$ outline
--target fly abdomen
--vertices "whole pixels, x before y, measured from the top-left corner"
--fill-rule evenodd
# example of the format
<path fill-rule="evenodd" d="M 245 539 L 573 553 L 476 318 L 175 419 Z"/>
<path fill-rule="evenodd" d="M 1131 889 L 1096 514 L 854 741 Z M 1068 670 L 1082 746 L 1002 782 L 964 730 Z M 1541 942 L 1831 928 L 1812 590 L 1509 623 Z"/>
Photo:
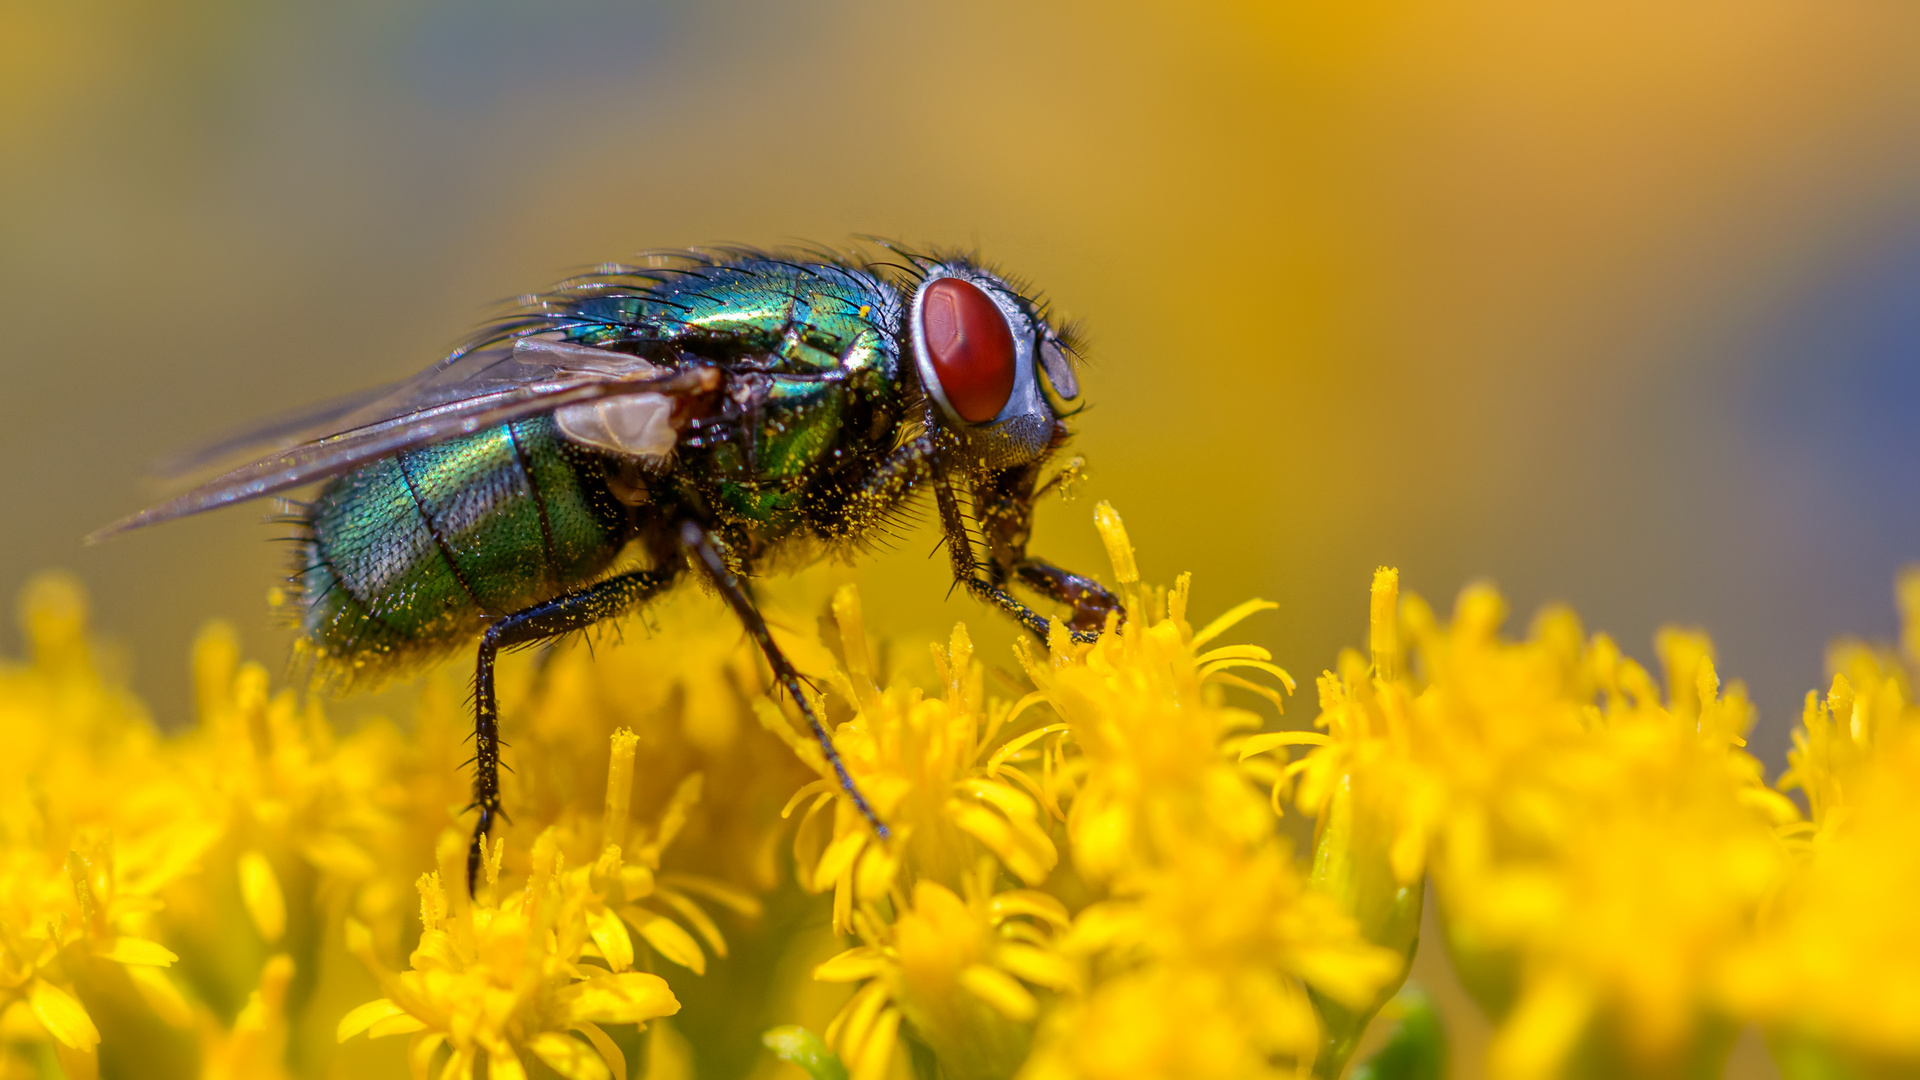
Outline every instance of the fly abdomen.
<path fill-rule="evenodd" d="M 397 454 L 339 477 L 325 487 L 310 508 L 299 576 L 305 606 L 302 626 L 321 657 L 356 670 L 446 649 L 474 635 L 490 620 L 547 600 L 598 575 L 611 564 L 624 538 L 626 514 L 605 488 L 597 458 L 563 440 L 550 417 L 537 417 Z"/>

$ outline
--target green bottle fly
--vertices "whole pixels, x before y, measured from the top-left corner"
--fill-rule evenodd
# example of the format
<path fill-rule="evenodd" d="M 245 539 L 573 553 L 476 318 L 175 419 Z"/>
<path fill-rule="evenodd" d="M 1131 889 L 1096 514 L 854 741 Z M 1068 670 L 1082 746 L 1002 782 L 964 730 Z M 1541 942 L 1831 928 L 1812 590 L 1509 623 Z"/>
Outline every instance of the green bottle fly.
<path fill-rule="evenodd" d="M 1070 632 L 1089 639 L 1123 611 L 1100 584 L 1027 555 L 1033 507 L 1080 393 L 1072 343 L 1033 296 L 967 257 L 901 255 L 884 264 L 845 258 L 732 252 L 655 256 L 642 266 L 609 266 L 540 294 L 411 381 L 307 412 L 211 450 L 289 445 L 99 532 L 94 538 L 320 482 L 318 494 L 293 517 L 300 533 L 294 582 L 303 633 L 329 670 L 350 677 L 441 655 L 476 640 L 474 841 L 468 857 L 470 888 L 484 839 L 500 811 L 498 716 L 492 673 L 498 649 L 575 632 L 640 606 L 691 570 L 708 578 L 732 607 L 806 717 L 850 800 L 883 836 L 887 830 L 852 782 L 756 607 L 745 579 L 787 547 L 809 552 L 866 539 L 922 492 L 932 490 L 957 583 L 1044 637 L 1049 621 L 1009 591 L 1017 586 L 1066 607 Z"/>

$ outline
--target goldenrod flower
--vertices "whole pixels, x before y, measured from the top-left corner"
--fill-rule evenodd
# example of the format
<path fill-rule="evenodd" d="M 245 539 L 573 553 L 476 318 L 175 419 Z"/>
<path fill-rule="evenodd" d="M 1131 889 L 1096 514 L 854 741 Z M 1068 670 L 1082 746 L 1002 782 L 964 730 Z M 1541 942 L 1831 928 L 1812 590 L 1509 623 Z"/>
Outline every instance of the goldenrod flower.
<path fill-rule="evenodd" d="M 6 733 L 7 752 L 0 755 L 0 1024 L 8 1034 L 8 1057 L 22 1036 L 48 1040 L 70 1077 L 94 1076 L 101 1031 L 77 994 L 99 961 L 119 967 L 152 1009 L 174 1024 L 188 1023 L 187 1006 L 163 970 L 178 957 L 154 939 L 160 892 L 188 872 L 221 831 L 201 800 L 161 753 L 160 743 L 139 705 L 99 676 L 85 631 L 85 600 L 71 580 L 49 576 L 33 582 L 22 601 L 22 615 L 33 657 L 31 665 L 0 667 L 0 730 Z"/>
<path fill-rule="evenodd" d="M 932 650 L 932 683 L 882 679 L 854 591 L 769 606 L 782 645 L 808 674 L 847 766 L 894 832 L 881 842 L 848 800 L 725 608 L 693 593 L 619 625 L 595 646 L 516 654 L 499 671 L 513 821 L 494 842 L 474 898 L 464 886 L 466 670 L 431 674 L 412 721 L 336 732 L 315 702 L 274 687 L 216 623 L 193 646 L 198 725 L 162 737 L 87 640 L 79 590 L 59 577 L 36 581 L 23 603 L 31 659 L 0 671 L 0 1076 L 311 1077 L 338 1075 L 625 1077 L 643 1025 L 651 1080 L 750 1073 L 758 1039 L 819 1080 L 890 1080 L 911 1070 L 962 1080 L 1340 1076 L 1371 1019 L 1406 977 L 1428 884 L 1453 967 L 1497 1025 L 1486 1065 L 1495 1080 L 1580 1075 L 1676 1076 L 1712 1073 L 1738 1025 L 1758 1021 L 1788 1075 L 1907 1075 L 1920 1065 L 1920 934 L 1903 901 L 1920 893 L 1920 569 L 1901 578 L 1902 650 L 1839 643 L 1825 694 L 1811 694 L 1777 788 L 1743 746 L 1754 712 L 1738 682 L 1723 686 L 1705 635 L 1663 630 L 1658 678 L 1560 609 L 1511 638 L 1497 592 L 1468 588 L 1444 624 L 1385 567 L 1372 582 L 1369 640 L 1328 665 L 1311 731 L 1276 723 L 1292 681 L 1261 647 L 1222 641 L 1243 618 L 1273 605 L 1248 600 L 1195 631 L 1189 581 L 1147 586 L 1117 514 L 1094 513 L 1128 617 L 1081 645 L 1056 624 L 1044 647 L 1015 647 L 1032 690 L 993 694 L 964 626 Z M 1439 1054 L 1430 1026 L 1392 1044 L 1400 1061 Z M 1312 852 L 1294 852 L 1281 813 L 1313 819 Z M 412 1037 L 339 1047 L 321 1034 Z"/>
<path fill-rule="evenodd" d="M 1766 1024 L 1785 1065 L 1799 1074 L 1900 1075 L 1920 1067 L 1920 923 L 1913 918 L 1911 901 L 1920 891 L 1920 710 L 1911 702 L 1911 675 L 1897 656 L 1845 641 L 1829 654 L 1832 685 L 1824 700 L 1810 692 L 1781 786 L 1805 791 L 1812 811 L 1811 821 L 1785 828 L 1801 855 L 1790 885 L 1768 911 L 1761 936 L 1726 977 L 1726 993 L 1743 1011 Z M 1907 663 L 1920 662 L 1920 568 L 1909 568 L 1899 582 Z"/>
<path fill-rule="evenodd" d="M 849 771 L 895 836 L 882 844 L 847 799 L 809 737 L 794 732 L 768 703 L 762 706 L 771 727 L 781 732 L 822 777 L 793 794 L 783 814 L 806 804 L 796 836 L 795 859 L 802 884 L 816 891 L 835 890 L 834 925 L 843 932 L 853 929 L 856 904 L 878 902 L 899 885 L 927 879 L 957 890 L 982 856 L 991 856 L 1025 884 L 1039 884 L 1058 862 L 1057 848 L 1041 825 L 1037 793 L 1025 777 L 999 771 L 992 755 L 998 736 L 1022 710 L 984 699 L 981 672 L 964 626 L 956 626 L 947 648 L 932 650 L 942 696 L 928 699 L 917 687 L 876 688 L 857 594 L 849 585 L 835 595 L 832 606 L 847 666 L 834 680 L 857 714 L 838 728 L 834 739 Z M 830 835 L 821 827 L 822 809 L 833 806 Z"/>
<path fill-rule="evenodd" d="M 1220 1078 L 1303 1075 L 1316 1063 L 1323 1035 L 1307 990 L 1309 986 L 1356 1009 L 1400 970 L 1400 956 L 1361 940 L 1354 923 L 1330 898 L 1312 891 L 1282 845 L 1275 841 L 1252 845 L 1196 844 L 1178 850 L 1153 871 L 1136 876 L 1120 896 L 1081 911 L 1061 949 L 1089 957 L 1099 976 L 1091 993 L 1053 1016 L 1042 1045 L 1024 1075 L 1033 1078 L 1171 1076 Z"/>
<path fill-rule="evenodd" d="M 1201 838 L 1255 844 L 1274 833 L 1273 814 L 1250 781 L 1260 773 L 1227 752 L 1228 740 L 1263 725 L 1257 714 L 1223 703 L 1221 687 L 1254 687 L 1278 706 L 1279 692 L 1250 683 L 1233 672 L 1250 668 L 1271 675 L 1291 691 L 1292 680 L 1261 647 L 1245 645 L 1202 648 L 1244 617 L 1271 605 L 1258 601 L 1240 606 L 1196 634 L 1185 618 L 1191 577 L 1183 574 L 1171 591 L 1128 589 L 1130 620 L 1083 649 L 1071 647 L 1057 629 L 1044 659 L 1022 645 L 1021 660 L 1041 696 L 1062 721 L 1050 730 L 1068 734 L 1079 754 L 1060 760 L 1047 779 L 1048 802 L 1073 804 L 1067 819 L 1076 868 L 1091 880 L 1122 879 L 1130 866 L 1147 865 Z M 1108 511 L 1101 524 L 1119 577 L 1132 552 L 1117 516 Z"/>
<path fill-rule="evenodd" d="M 1238 1077 L 1306 1074 L 1320 1054 L 1321 1028 L 1307 988 L 1356 1008 L 1401 970 L 1401 957 L 1363 941 L 1352 918 L 1325 896 L 1311 892 L 1276 831 L 1276 814 L 1258 788 L 1280 778 L 1240 753 L 1261 718 L 1222 702 L 1222 687 L 1254 688 L 1279 705 L 1279 692 L 1240 679 L 1235 669 L 1265 672 L 1291 690 L 1292 680 L 1257 646 L 1205 647 L 1241 619 L 1271 604 L 1243 603 L 1196 634 L 1186 620 L 1189 578 L 1165 593 L 1140 589 L 1129 542 L 1117 516 L 1104 506 L 1096 516 L 1119 579 L 1126 587 L 1130 620 L 1081 650 L 1056 631 L 1044 661 L 1022 650 L 1028 673 L 1062 722 L 1045 773 L 1050 802 L 1064 805 L 1075 867 L 1091 881 L 1105 884 L 1110 898 L 1081 910 L 1062 949 L 1086 958 L 1095 976 L 1085 997 L 1064 1003 L 1047 1024 L 1023 1075 L 1036 1078 L 1159 1075 Z"/>
<path fill-rule="evenodd" d="M 340 1021 L 336 1035 L 341 1042 L 364 1031 L 373 1036 L 414 1033 L 407 1055 L 416 1077 L 468 1078 L 483 1058 L 492 1080 L 527 1076 L 524 1055 L 530 1054 L 569 1080 L 597 1080 L 626 1075 L 625 1058 L 600 1024 L 638 1024 L 679 1011 L 679 1003 L 660 976 L 637 972 L 616 972 L 580 963 L 591 937 L 581 881 L 563 874 L 563 857 L 550 833 L 535 843 L 527 885 L 498 904 L 467 901 L 457 885 L 450 893 L 443 881 L 460 881 L 465 844 L 451 832 L 442 846 L 441 871 L 422 876 L 419 885 L 423 933 L 407 971 L 395 974 L 382 970 L 363 927 L 348 923 L 349 945 L 378 974 L 386 996 L 355 1009 Z M 431 1072 L 437 1054 L 444 1046 L 450 1052 L 444 1065 Z M 499 873 L 497 853 L 488 866 L 490 877 Z"/>
<path fill-rule="evenodd" d="M 1327 733 L 1277 732 L 1253 736 L 1240 745 L 1242 757 L 1298 745 L 1316 748 L 1283 768 L 1273 790 L 1276 803 L 1290 782 L 1300 809 L 1317 820 L 1310 884 L 1356 921 L 1363 938 L 1400 956 L 1400 969 L 1377 986 L 1371 996 L 1348 1001 L 1316 1000 L 1326 1030 L 1319 1066 L 1325 1075 L 1338 1075 L 1374 1015 L 1399 988 L 1414 957 L 1424 896 L 1425 858 L 1433 817 L 1445 800 L 1443 784 L 1423 768 L 1410 742 L 1420 730 L 1409 713 L 1418 689 L 1408 676 L 1399 640 L 1398 571 L 1383 567 L 1375 572 L 1370 601 L 1370 663 L 1352 649 L 1341 652 L 1336 668 L 1318 678 L 1321 711 L 1314 724 Z"/>
<path fill-rule="evenodd" d="M 1055 991 L 1077 990 L 1082 980 L 1079 967 L 1051 948 L 1052 932 L 1067 923 L 1066 909 L 1053 897 L 1024 889 L 988 893 L 993 874 L 990 864 L 969 878 L 966 898 L 934 881 L 922 879 L 913 886 L 910 904 L 889 923 L 864 920 L 867 942 L 818 966 L 813 977 L 828 982 L 865 981 L 839 1012 L 825 1034 L 828 1041 L 851 1063 L 854 1080 L 880 1080 L 888 1074 L 902 1020 L 935 1054 L 945 1074 L 956 1079 L 1011 1075 L 1025 1058 L 1040 1003 L 1029 984 Z"/>
<path fill-rule="evenodd" d="M 1364 787 L 1376 833 L 1360 842 L 1386 850 L 1396 880 L 1410 884 L 1424 862 L 1432 870 L 1460 974 L 1500 1024 L 1488 1066 L 1499 1077 L 1557 1076 L 1577 1051 L 1642 1074 L 1686 1068 L 1725 1049 L 1726 1020 L 1716 993 L 1717 973 L 1744 944 L 1760 907 L 1782 882 L 1787 860 L 1773 829 L 1794 816 L 1793 807 L 1763 786 L 1759 765 L 1739 749 L 1753 713 L 1737 683 L 1723 698 L 1705 638 L 1665 632 L 1659 640 L 1670 682 L 1665 701 L 1650 676 L 1602 635 L 1589 640 L 1570 612 L 1548 611 L 1523 642 L 1500 639 L 1505 604 L 1488 588 L 1463 592 L 1450 627 L 1441 628 L 1417 600 L 1406 604 L 1403 627 L 1420 653 L 1426 686 L 1366 679 L 1357 659 L 1322 682 L 1324 718 L 1335 740 L 1309 753 L 1301 791 L 1304 805 L 1334 800 L 1342 782 Z"/>
<path fill-rule="evenodd" d="M 757 649 L 724 605 L 696 590 L 686 590 L 613 627 L 597 643 L 570 642 L 545 655 L 524 652 L 503 663 L 499 677 L 507 753 L 506 800 L 516 818 L 510 860 L 548 826 L 556 826 L 569 859 L 577 864 L 597 859 L 610 736 L 622 728 L 634 733 L 643 767 L 631 772 L 630 818 L 651 822 L 679 797 L 686 777 L 698 773 L 704 778 L 698 803 L 686 804 L 678 827 L 685 835 L 668 875 L 694 875 L 715 886 L 706 896 L 727 906 L 752 908 L 751 894 L 773 890 L 780 882 L 778 854 L 789 838 L 779 812 L 791 790 L 810 776 L 806 765 L 761 726 L 770 680 Z M 765 611 L 782 648 L 809 672 L 825 670 L 832 657 L 811 635 L 787 629 L 813 626 L 813 619 L 789 616 L 778 592 Z M 472 724 L 462 700 L 471 671 L 458 671 L 453 692 L 442 696 L 453 759 L 442 772 L 461 780 L 455 765 L 471 752 L 461 744 Z M 465 789 L 448 796 L 465 805 Z"/>

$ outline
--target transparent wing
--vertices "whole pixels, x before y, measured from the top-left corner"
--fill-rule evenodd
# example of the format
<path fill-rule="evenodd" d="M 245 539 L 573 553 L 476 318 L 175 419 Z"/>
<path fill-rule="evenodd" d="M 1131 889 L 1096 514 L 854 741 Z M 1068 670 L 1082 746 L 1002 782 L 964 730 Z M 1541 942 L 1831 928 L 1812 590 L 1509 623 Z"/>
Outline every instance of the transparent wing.
<path fill-rule="evenodd" d="M 503 340 L 497 335 L 477 346 L 463 348 L 411 379 L 362 391 L 277 416 L 156 464 L 152 471 L 162 479 L 181 480 L 242 456 L 258 456 L 470 397 L 550 379 L 561 372 L 586 372 L 619 377 L 655 370 L 655 366 L 630 354 L 570 344 L 549 333 L 526 333 Z"/>
<path fill-rule="evenodd" d="M 522 418 L 585 402 L 638 394 L 684 395 L 711 391 L 719 386 L 720 372 L 710 367 L 663 368 L 631 355 L 535 338 L 521 338 L 510 344 L 469 352 L 353 409 L 329 411 L 317 409 L 299 419 L 320 415 L 333 432 L 260 457 L 162 503 L 107 526 L 86 538 L 90 544 L 129 530 L 292 489 L 339 474 L 405 449 L 442 441 Z M 262 429 L 284 434 L 290 424 Z"/>
<path fill-rule="evenodd" d="M 721 377 L 711 367 L 686 367 L 672 344 L 692 326 L 686 305 L 660 291 L 667 282 L 701 282 L 739 259 L 770 259 L 765 253 L 727 249 L 648 253 L 641 264 L 607 264 L 562 282 L 549 292 L 519 298 L 513 309 L 466 345 L 411 379 L 286 414 L 160 464 L 161 475 L 181 480 L 249 455 L 255 459 L 165 502 L 93 533 L 89 541 L 232 503 L 279 493 L 344 472 L 400 450 L 443 440 L 506 421 L 596 399 L 644 393 L 683 394 L 712 390 Z M 664 369 L 635 353 L 674 357 Z"/>
<path fill-rule="evenodd" d="M 178 481 L 203 473 L 220 463 L 247 454 L 257 455 L 266 450 L 287 448 L 326 433 L 353 426 L 347 418 L 392 395 L 404 384 L 389 384 L 357 392 L 277 416 L 249 427 L 238 429 L 216 441 L 165 458 L 151 465 L 150 474 L 163 480 Z"/>

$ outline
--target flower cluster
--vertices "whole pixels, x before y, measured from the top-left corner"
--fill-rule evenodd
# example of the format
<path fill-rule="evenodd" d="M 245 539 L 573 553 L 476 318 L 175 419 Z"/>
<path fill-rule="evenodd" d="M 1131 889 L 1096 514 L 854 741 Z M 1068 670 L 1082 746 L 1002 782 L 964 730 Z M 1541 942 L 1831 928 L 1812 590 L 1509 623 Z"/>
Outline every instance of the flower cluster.
<path fill-rule="evenodd" d="M 1901 651 L 1877 650 L 1859 642 L 1841 642 L 1829 657 L 1832 685 L 1825 697 L 1810 691 L 1781 788 L 1805 792 L 1811 814 L 1781 830 L 1794 856 L 1793 873 L 1752 946 L 1728 979 L 1728 993 L 1743 1011 L 1768 1027 L 1782 1065 L 1796 1074 L 1898 1075 L 1920 1064 L 1920 927 L 1904 903 L 1920 886 L 1920 708 L 1912 702 L 1915 673 L 1920 672 L 1920 570 L 1908 570 L 1897 587 L 1906 631 Z"/>
<path fill-rule="evenodd" d="M 1837 643 L 1827 689 L 1809 695 L 1785 770 L 1772 785 L 1743 742 L 1755 710 L 1699 632 L 1663 631 L 1651 671 L 1559 608 L 1512 637 L 1497 593 L 1469 587 L 1444 620 L 1383 568 L 1372 583 L 1368 648 L 1343 652 L 1317 680 L 1319 710 L 1309 727 L 1285 723 L 1293 681 L 1260 646 L 1232 642 L 1267 603 L 1247 601 L 1194 628 L 1192 583 L 1144 584 L 1119 517 L 1103 505 L 1094 514 L 1126 613 L 1085 644 L 1061 627 L 1001 658 L 979 656 L 964 625 L 917 664 L 882 664 L 854 589 L 802 580 L 768 610 L 850 772 L 891 833 L 876 836 L 724 607 L 696 593 L 670 599 L 596 641 L 504 657 L 499 676 L 510 812 L 468 893 L 465 671 L 428 672 L 410 723 L 335 728 L 315 702 L 281 689 L 215 624 L 193 645 L 197 724 L 160 732 L 88 634 L 82 592 L 64 577 L 40 578 L 22 599 L 28 656 L 0 672 L 0 1077 L 714 1077 L 805 1073 L 816 1080 L 1437 1075 L 1447 1050 L 1431 999 L 1404 989 L 1423 926 L 1495 1028 L 1484 1066 L 1494 1078 L 1716 1075 L 1738 1030 L 1757 1024 L 1789 1077 L 1909 1075 L 1920 1062 L 1920 932 L 1903 901 L 1920 893 L 1920 571 L 1899 582 L 1907 636 L 1898 648 Z"/>
<path fill-rule="evenodd" d="M 1656 638 L 1665 684 L 1563 608 L 1543 611 L 1523 640 L 1504 639 L 1505 604 L 1486 586 L 1466 589 L 1445 625 L 1416 596 L 1399 601 L 1397 573 L 1383 569 L 1374 581 L 1371 655 L 1348 651 L 1320 681 L 1322 741 L 1286 767 L 1296 804 L 1319 819 L 1316 878 L 1345 899 L 1373 940 L 1398 945 L 1415 934 L 1423 881 L 1436 890 L 1448 952 L 1459 977 L 1498 1026 L 1486 1064 L 1491 1077 L 1715 1075 L 1741 1025 L 1759 1022 L 1794 1075 L 1834 1075 L 1833 1067 L 1909 1067 L 1920 1060 L 1920 1028 L 1907 1008 L 1920 984 L 1920 935 L 1883 898 L 1920 885 L 1907 852 L 1920 837 L 1914 711 L 1897 657 L 1850 642 L 1834 650 L 1835 685 L 1824 702 L 1811 693 L 1789 770 L 1774 789 L 1743 745 L 1755 712 L 1738 682 L 1722 687 L 1708 638 L 1671 629 Z M 1920 578 L 1909 574 L 1900 587 L 1909 619 L 1920 609 Z M 1781 792 L 1804 790 L 1811 818 Z"/>
<path fill-rule="evenodd" d="M 1244 605 L 1197 632 L 1188 621 L 1189 579 L 1166 591 L 1143 588 L 1119 517 L 1103 506 L 1097 516 L 1129 614 L 1091 645 L 1076 645 L 1057 623 L 1044 652 L 1022 647 L 1018 657 L 1034 690 L 1012 705 L 983 701 L 981 672 L 962 629 L 936 657 L 942 696 L 874 688 L 856 601 L 846 592 L 834 604 L 849 669 L 840 685 L 857 711 L 838 736 L 851 773 L 897 830 L 892 843 L 875 842 L 826 776 L 796 797 L 837 806 L 832 838 L 800 849 L 814 887 L 836 890 L 836 919 L 863 943 L 820 966 L 816 977 L 861 983 L 826 1033 L 858 1078 L 883 1078 L 903 1043 L 926 1046 L 945 1076 L 1109 1077 L 1159 1075 L 1238 1077 L 1305 1074 L 1322 1050 L 1313 992 L 1358 1010 L 1402 976 L 1404 956 L 1364 941 L 1354 920 L 1310 884 L 1276 827 L 1269 767 L 1242 761 L 1241 746 L 1266 720 L 1226 700 L 1236 687 L 1278 705 L 1292 681 L 1258 646 L 1213 643 L 1262 603 Z"/>

